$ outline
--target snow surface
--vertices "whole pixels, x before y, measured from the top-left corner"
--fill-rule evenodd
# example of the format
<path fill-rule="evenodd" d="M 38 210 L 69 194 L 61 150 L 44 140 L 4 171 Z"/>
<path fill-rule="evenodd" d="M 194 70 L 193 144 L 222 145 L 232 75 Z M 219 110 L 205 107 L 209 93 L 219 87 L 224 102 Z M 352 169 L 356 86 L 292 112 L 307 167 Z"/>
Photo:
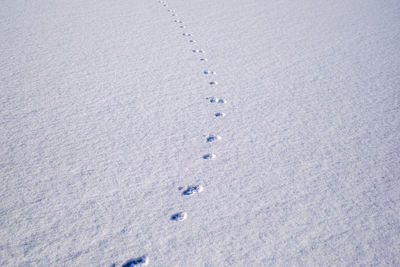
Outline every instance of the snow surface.
<path fill-rule="evenodd" d="M 165 5 L 155 0 L 34 0 L 3 0 L 0 4 L 0 75 L 1 81 L 0 174 L 2 179 L 0 214 L 0 266 L 116 266 L 146 263 L 152 266 L 400 266 L 400 0 L 270 0 L 168 0 Z M 203 192 L 184 196 L 181 190 L 191 185 L 202 186 Z M 170 220 L 178 211 L 187 216 L 185 221 Z M 209 135 L 221 137 L 215 142 L 206 142 Z M 202 159 L 205 154 L 216 155 L 211 161 Z M 222 103 L 210 103 L 210 98 L 227 100 Z"/>

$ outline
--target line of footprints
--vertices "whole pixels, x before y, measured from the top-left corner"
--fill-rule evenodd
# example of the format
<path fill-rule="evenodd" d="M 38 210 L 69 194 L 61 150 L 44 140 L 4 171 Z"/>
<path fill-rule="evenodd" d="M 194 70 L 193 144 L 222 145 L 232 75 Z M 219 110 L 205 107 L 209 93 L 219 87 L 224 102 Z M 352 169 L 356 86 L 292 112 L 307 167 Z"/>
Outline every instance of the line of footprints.
<path fill-rule="evenodd" d="M 147 255 L 143 255 L 143 256 L 136 258 L 131 259 L 122 265 L 122 267 L 147 266 L 149 262 L 149 258 Z M 201 193 L 204 189 L 202 185 L 196 184 L 198 185 L 190 185 L 185 188 L 181 187 L 177 188 L 182 191 L 182 196 L 190 196 L 199 193 Z M 166 1 L 158 0 L 158 3 L 165 7 L 174 19 L 174 23 L 177 23 L 180 29 L 185 29 L 186 27 L 183 21 L 178 19 L 175 10 L 168 8 Z M 170 220 L 178 222 L 183 221 L 188 217 L 187 212 L 181 211 L 171 215 Z M 226 100 L 221 98 L 215 97 L 207 97 L 205 100 L 213 104 L 225 104 Z M 205 137 L 205 142 L 210 143 L 220 140 L 222 138 L 218 135 L 211 134 Z M 197 40 L 192 39 L 193 35 L 191 33 L 183 32 L 181 36 L 189 37 L 189 43 L 197 43 Z M 211 160 L 216 158 L 216 155 L 212 153 L 207 153 L 201 157 L 205 160 Z M 205 54 L 205 51 L 201 49 L 194 49 L 191 51 L 195 54 Z M 216 75 L 216 71 L 204 70 L 203 73 L 205 75 Z M 226 114 L 222 112 L 217 112 L 213 114 L 216 117 L 224 117 Z M 213 86 L 219 85 L 217 81 L 210 81 L 208 85 Z M 205 57 L 201 57 L 200 60 L 202 62 L 206 62 L 209 60 Z"/>
<path fill-rule="evenodd" d="M 203 191 L 203 187 L 200 185 L 190 185 L 185 188 L 181 187 L 180 186 L 179 190 L 184 190 L 182 193 L 183 196 L 189 196 Z M 175 17 L 174 22 L 178 24 L 179 28 L 184 29 L 186 28 L 183 21 L 177 18 L 177 14 L 173 9 L 169 9 L 165 1 L 160 0 L 157 2 L 165 7 L 172 17 Z M 169 218 L 173 221 L 181 221 L 185 220 L 188 216 L 186 212 L 181 211 L 174 214 Z M 225 104 L 226 100 L 216 97 L 207 97 L 206 100 L 207 101 L 214 104 Z M 205 142 L 209 143 L 214 142 L 221 139 L 221 136 L 211 134 L 205 137 Z M 190 37 L 189 40 L 190 43 L 196 43 L 198 42 L 191 37 L 193 37 L 192 33 L 184 32 L 183 31 L 182 36 L 186 37 Z M 211 160 L 217 157 L 212 153 L 208 153 L 201 156 L 205 160 Z M 202 49 L 194 49 L 191 51 L 195 54 L 205 54 L 206 52 Z M 216 75 L 215 71 L 208 70 L 204 70 L 203 73 L 205 75 Z M 220 112 L 216 112 L 214 117 L 224 117 L 226 113 Z M 210 81 L 208 85 L 213 86 L 219 85 L 217 81 Z M 204 57 L 200 57 L 200 61 L 205 62 L 209 60 Z"/>

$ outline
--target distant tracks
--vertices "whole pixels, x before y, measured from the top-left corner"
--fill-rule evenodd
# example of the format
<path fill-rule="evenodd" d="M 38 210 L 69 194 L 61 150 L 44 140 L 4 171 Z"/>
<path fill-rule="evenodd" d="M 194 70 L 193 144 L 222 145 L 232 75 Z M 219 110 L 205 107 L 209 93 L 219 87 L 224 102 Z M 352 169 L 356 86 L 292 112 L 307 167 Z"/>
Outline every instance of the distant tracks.
<path fill-rule="evenodd" d="M 168 10 L 167 11 L 175 18 L 171 21 L 177 24 L 180 29 L 187 29 L 185 22 L 178 17 L 176 11 L 173 9 L 168 7 L 168 4 L 162 0 L 156 1 Z M 191 185 L 184 191 L 183 195 L 190 195 L 194 192 L 198 193 L 204 190 L 201 185 Z M 212 96 L 205 99 L 212 104 L 224 104 L 228 102 L 225 99 L 217 97 Z M 186 219 L 188 215 L 182 211 L 171 216 L 171 220 L 176 221 L 182 221 Z M 209 134 L 206 138 L 206 143 L 213 143 L 218 140 L 221 140 L 221 136 L 212 134 Z M 192 39 L 193 34 L 187 31 L 181 33 L 181 35 L 185 37 L 192 37 L 187 41 L 191 44 L 198 44 L 198 41 Z M 216 155 L 213 153 L 207 153 L 202 156 L 202 159 L 207 160 L 212 160 L 216 158 Z M 198 48 L 192 48 L 191 51 L 195 54 L 204 54 L 207 52 L 205 50 Z M 209 75 L 213 76 L 217 74 L 214 70 L 209 70 L 207 69 L 200 72 L 204 75 Z M 214 113 L 214 117 L 225 117 L 227 114 L 219 111 Z M 217 86 L 218 82 L 214 80 L 208 82 L 208 86 Z M 209 60 L 203 57 L 199 61 L 205 62 Z"/>
<path fill-rule="evenodd" d="M 177 14 L 175 10 L 168 7 L 168 4 L 162 0 L 156 1 L 166 9 L 174 19 L 170 21 L 178 25 L 179 29 L 187 29 L 187 28 L 183 20 L 179 19 Z M 183 190 L 181 194 L 183 197 L 187 196 L 191 196 L 200 193 L 204 190 L 203 186 L 199 184 L 186 186 L 185 190 L 184 187 L 179 187 L 179 190 Z M 131 266 L 130 267 L 141 265 L 148 265 L 149 259 L 146 255 L 138 258 L 132 259 L 123 265 L 123 267 Z M 177 222 L 183 221 L 187 219 L 188 215 L 185 211 L 180 211 L 175 213 L 170 216 L 170 220 Z M 204 99 L 211 104 L 224 104 L 228 102 L 224 99 L 219 97 L 211 96 Z M 205 143 L 212 144 L 222 139 L 221 136 L 214 134 L 208 134 L 205 139 Z M 185 38 L 190 37 L 188 43 L 193 45 L 194 44 L 198 45 L 198 41 L 193 39 L 193 34 L 187 31 L 179 33 Z M 210 152 L 202 155 L 202 160 L 212 160 L 216 159 L 216 155 Z M 204 69 L 199 73 L 212 77 L 217 74 L 214 70 Z M 207 52 L 205 50 L 198 48 L 190 48 L 194 55 L 203 55 Z M 219 111 L 214 111 L 214 118 L 222 118 L 226 116 L 226 113 Z M 208 82 L 208 86 L 218 86 L 218 82 L 214 80 Z M 208 61 L 207 57 L 202 57 L 198 59 L 204 63 Z M 215 106 L 220 108 L 220 105 Z"/>

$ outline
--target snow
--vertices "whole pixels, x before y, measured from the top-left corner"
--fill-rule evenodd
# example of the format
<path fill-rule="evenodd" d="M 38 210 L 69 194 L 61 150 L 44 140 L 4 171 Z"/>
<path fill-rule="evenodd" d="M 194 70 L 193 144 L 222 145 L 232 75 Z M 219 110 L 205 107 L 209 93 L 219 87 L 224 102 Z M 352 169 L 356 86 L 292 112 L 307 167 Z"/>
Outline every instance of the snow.
<path fill-rule="evenodd" d="M 147 1 L 5 0 L 0 4 L 0 74 L 1 79 L 0 146 L 1 203 L 0 208 L 0 266 L 127 266 L 131 265 L 168 266 L 372 266 L 400 266 L 400 260 L 400 29 L 400 2 L 395 0 L 300 1 L 280 0 L 190 0 Z M 201 193 L 186 195 L 181 190 L 192 186 L 201 187 Z M 218 142 L 207 142 L 210 135 Z"/>

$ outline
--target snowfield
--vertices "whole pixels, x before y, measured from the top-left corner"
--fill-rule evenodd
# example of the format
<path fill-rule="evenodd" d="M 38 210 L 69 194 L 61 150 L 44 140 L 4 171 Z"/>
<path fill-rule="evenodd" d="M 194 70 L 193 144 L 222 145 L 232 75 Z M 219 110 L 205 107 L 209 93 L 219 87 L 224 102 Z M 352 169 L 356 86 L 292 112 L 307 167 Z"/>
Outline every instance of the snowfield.
<path fill-rule="evenodd" d="M 3 0 L 0 4 L 0 179 L 0 266 L 376 266 L 400 266 L 400 0 L 306 0 L 84 0 Z"/>

